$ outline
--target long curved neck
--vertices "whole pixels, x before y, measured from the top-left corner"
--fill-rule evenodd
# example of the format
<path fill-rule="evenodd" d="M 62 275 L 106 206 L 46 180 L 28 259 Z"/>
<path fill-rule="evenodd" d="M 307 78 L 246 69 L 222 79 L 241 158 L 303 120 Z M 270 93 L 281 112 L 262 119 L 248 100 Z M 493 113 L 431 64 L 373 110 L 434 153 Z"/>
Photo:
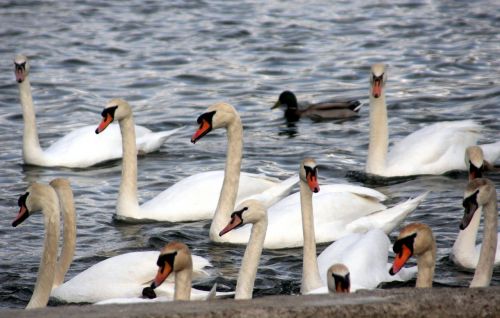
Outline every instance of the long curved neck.
<path fill-rule="evenodd" d="M 370 92 L 370 137 L 369 142 L 368 155 L 365 169 L 367 173 L 377 174 L 381 174 L 384 170 L 386 166 L 386 160 L 388 149 L 388 142 L 389 138 L 388 125 L 387 110 L 385 98 L 385 87 L 382 90 L 382 95 L 378 98 L 374 98 Z"/>
<path fill-rule="evenodd" d="M 479 259 L 472 282 L 471 281 L 470 287 L 485 287 L 489 286 L 492 276 L 495 258 L 497 243 L 498 207 L 496 197 L 492 196 L 487 204 L 483 205 L 484 217 L 484 227 L 483 240 Z"/>
<path fill-rule="evenodd" d="M 312 201 L 312 193 L 306 183 L 301 180 L 300 185 L 300 194 L 302 217 L 303 236 L 304 240 L 303 253 L 303 266 L 301 288 L 301 293 L 305 294 L 315 289 L 323 286 L 319 272 L 317 260 L 315 236 L 314 221 Z"/>
<path fill-rule="evenodd" d="M 238 276 L 235 295 L 235 299 L 250 299 L 252 298 L 255 279 L 261 255 L 266 234 L 267 226 L 268 222 L 267 217 L 253 224 L 248 244 L 247 244 Z"/>
<path fill-rule="evenodd" d="M 190 300 L 191 293 L 192 277 L 192 264 L 190 269 L 188 268 L 181 271 L 176 272 L 175 281 L 175 285 L 174 300 Z"/>
<path fill-rule="evenodd" d="M 19 86 L 19 93 L 22 110 L 24 124 L 23 139 L 23 160 L 27 163 L 31 163 L 34 161 L 39 161 L 43 155 L 43 151 L 40 146 L 36 124 L 36 119 L 29 77 L 27 75 L 23 82 L 18 84 Z"/>
<path fill-rule="evenodd" d="M 133 117 L 132 113 L 131 115 L 119 121 L 120 128 L 122 136 L 122 148 L 123 152 L 121 181 L 117 203 L 117 214 L 129 217 L 136 216 L 132 214 L 139 212 L 139 208 L 137 196 L 137 155 L 135 130 Z"/>
<path fill-rule="evenodd" d="M 41 260 L 37 278 L 33 294 L 26 308 L 28 309 L 45 307 L 48 302 L 54 278 L 56 263 L 59 234 L 59 226 L 60 218 L 57 203 L 57 198 L 55 194 L 50 194 L 51 200 L 46 203 L 42 211 L 44 216 L 45 233 L 43 254 Z"/>
<path fill-rule="evenodd" d="M 227 126 L 227 139 L 228 141 L 223 183 L 217 207 L 213 217 L 210 229 L 210 240 L 216 240 L 220 231 L 224 228 L 230 218 L 230 214 L 233 212 L 237 196 L 239 184 L 243 144 L 243 131 L 241 121 L 239 117 L 235 117 L 236 119 Z"/>
<path fill-rule="evenodd" d="M 54 188 L 59 198 L 59 202 L 63 218 L 63 246 L 58 260 L 52 289 L 59 286 L 64 282 L 64 278 L 72 262 L 74 255 L 76 244 L 76 217 L 73 193 L 70 187 L 59 187 L 55 186 Z"/>
<path fill-rule="evenodd" d="M 416 288 L 425 288 L 432 287 L 433 278 L 435 269 L 436 249 L 436 245 L 433 240 L 431 249 L 430 249 L 418 257 L 417 263 L 418 267 L 418 273 L 416 283 Z"/>

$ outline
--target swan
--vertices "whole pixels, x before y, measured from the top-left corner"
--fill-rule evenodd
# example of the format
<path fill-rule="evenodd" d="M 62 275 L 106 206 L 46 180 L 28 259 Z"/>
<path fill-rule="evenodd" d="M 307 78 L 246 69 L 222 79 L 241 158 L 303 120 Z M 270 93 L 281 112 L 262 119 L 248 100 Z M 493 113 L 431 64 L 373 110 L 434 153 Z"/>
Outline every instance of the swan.
<path fill-rule="evenodd" d="M 215 293 L 216 284 L 211 291 L 203 291 L 191 287 L 193 270 L 193 262 L 191 253 L 189 247 L 183 243 L 174 241 L 165 245 L 160 252 L 156 263 L 158 270 L 152 281 L 151 285 L 143 288 L 142 293 L 142 298 L 119 298 L 109 299 L 95 303 L 99 305 L 108 304 L 158 302 L 177 300 L 208 300 L 216 296 L 226 296 L 234 293 Z M 167 295 L 162 291 L 163 296 L 157 297 L 155 290 L 162 286 L 172 272 L 175 273 L 175 283 L 172 296 L 172 287 Z"/>
<path fill-rule="evenodd" d="M 488 286 L 492 274 L 492 270 L 495 265 L 500 265 L 500 249 L 497 242 L 500 238 L 500 233 L 497 233 L 498 212 L 496 191 L 493 183 L 489 179 L 477 178 L 469 182 L 464 194 L 463 206 L 465 207 L 463 220 L 460 226 L 460 230 L 452 249 L 451 256 L 452 260 L 458 265 L 462 267 L 476 270 L 471 287 Z M 481 215 L 484 211 L 484 222 L 483 243 L 475 246 Z"/>
<path fill-rule="evenodd" d="M 290 122 L 297 121 L 302 117 L 307 117 L 316 121 L 347 118 L 357 116 L 362 104 L 356 100 L 334 100 L 311 104 L 299 105 L 296 97 L 294 93 L 290 91 L 283 91 L 279 96 L 278 100 L 271 109 L 274 109 L 280 107 L 285 107 L 284 117 Z"/>
<path fill-rule="evenodd" d="M 395 275 L 400 271 L 411 256 L 414 254 L 417 260 L 418 273 L 416 283 L 416 288 L 425 288 L 432 287 L 432 283 L 434 275 L 436 255 L 436 245 L 432 230 L 429 226 L 421 223 L 411 223 L 401 229 L 400 233 L 393 246 L 393 250 L 396 254 L 393 265 L 389 271 L 390 275 Z"/>
<path fill-rule="evenodd" d="M 439 122 L 425 127 L 412 133 L 394 144 L 388 153 L 389 135 L 388 128 L 387 109 L 385 99 L 385 86 L 387 79 L 387 73 L 384 64 L 376 64 L 371 67 L 370 116 L 370 136 L 367 161 L 365 169 L 366 173 L 387 177 L 404 176 L 426 174 L 442 174 L 451 170 L 467 170 L 463 158 L 467 147 L 476 144 L 480 135 L 481 125 L 471 120 Z M 481 146 L 487 158 L 493 162 L 500 156 L 500 141 L 495 143 Z"/>
<path fill-rule="evenodd" d="M 19 199 L 20 210 L 12 225 L 15 227 L 22 223 L 28 216 L 40 210 L 44 213 L 45 235 L 44 248 L 34 292 L 27 308 L 37 308 L 46 306 L 50 295 L 60 301 L 77 303 L 86 302 L 91 303 L 110 298 L 138 296 L 156 272 L 155 266 L 159 251 L 132 252 L 109 258 L 92 266 L 56 288 L 52 289 L 58 272 L 62 280 L 67 269 L 57 269 L 57 254 L 59 234 L 60 209 L 59 202 L 73 202 L 70 198 L 58 197 L 56 190 L 60 185 L 50 186 L 33 182 Z M 212 265 L 203 257 L 193 255 L 193 260 L 195 276 L 200 277 L 209 275 L 204 268 Z M 163 284 L 158 289 L 158 294 L 171 294 L 173 289 L 172 284 Z M 63 248 L 62 256 L 66 255 Z M 74 237 L 69 239 L 75 241 Z M 65 258 L 61 256 L 60 261 Z"/>
<path fill-rule="evenodd" d="M 22 107 L 24 124 L 23 143 L 23 160 L 25 164 L 49 167 L 59 166 L 73 168 L 84 168 L 109 160 L 120 158 L 122 155 L 120 131 L 118 125 L 113 125 L 106 134 L 100 138 L 94 135 L 94 126 L 86 126 L 78 128 L 53 143 L 43 151 L 40 145 L 37 131 L 35 113 L 32 97 L 29 75 L 30 66 L 27 57 L 23 55 L 17 55 L 14 60 L 16 81 L 18 82 L 20 100 Z M 174 130 L 155 133 L 143 126 L 136 126 L 137 134 L 136 144 L 140 153 L 148 153 L 158 150 L 167 138 L 178 130 Z"/>
<path fill-rule="evenodd" d="M 467 168 L 469 176 L 469 181 L 474 179 L 483 177 L 484 172 L 489 171 L 487 172 L 494 171 L 498 171 L 498 169 L 494 167 L 494 165 L 487 161 L 484 157 L 484 153 L 482 148 L 476 145 L 467 147 L 465 155 L 465 161 Z"/>
<path fill-rule="evenodd" d="M 332 264 L 341 263 L 348 267 L 350 272 L 350 290 L 354 291 L 358 289 L 374 289 L 382 282 L 398 280 L 409 280 L 413 275 L 415 271 L 411 269 L 396 277 L 387 274 L 388 263 L 388 253 L 390 242 L 386 234 L 381 229 L 373 229 L 365 233 L 353 233 L 342 238 L 331 244 L 317 257 L 316 252 L 315 229 L 316 225 L 313 213 L 313 193 L 321 192 L 318 182 L 318 166 L 313 158 L 305 158 L 300 165 L 300 192 L 303 235 L 304 239 L 303 254 L 303 267 L 301 289 L 301 294 L 318 293 L 326 293 L 328 284 L 328 270 Z"/>
<path fill-rule="evenodd" d="M 257 270 L 263 247 L 263 243 L 266 235 L 267 223 L 267 215 L 265 206 L 260 202 L 254 199 L 250 199 L 245 201 L 238 206 L 237 210 L 232 213 L 228 224 L 220 231 L 219 235 L 222 236 L 231 231 L 246 224 L 251 224 L 251 234 L 243 257 L 238 276 L 235 294 L 235 299 L 251 299 L 252 297 Z"/>
<path fill-rule="evenodd" d="M 329 293 L 333 294 L 334 293 L 350 293 L 350 274 L 349 270 L 345 264 L 337 263 L 330 266 L 327 272 L 327 285 Z"/>
<path fill-rule="evenodd" d="M 137 159 L 134 138 L 133 112 L 131 108 L 127 102 L 121 99 L 112 99 L 102 112 L 103 119 L 96 130 L 98 134 L 102 133 L 114 119 L 119 122 L 122 135 L 123 149 L 122 177 L 117 204 L 117 218 L 124 219 L 167 221 L 174 222 L 210 219 L 213 215 L 224 176 L 225 171 L 212 171 L 195 174 L 182 180 L 159 194 L 155 197 L 139 206 L 137 196 Z M 275 179 L 259 175 L 242 173 L 238 200 L 263 192 L 279 191 L 275 200 L 287 194 L 289 190 L 296 182 L 293 178 L 280 183 Z M 226 172 L 229 178 L 238 178 L 241 159 L 241 123 L 238 116 L 235 124 L 228 128 L 228 155 L 226 165 Z M 228 175 L 237 170 L 238 175 Z"/>

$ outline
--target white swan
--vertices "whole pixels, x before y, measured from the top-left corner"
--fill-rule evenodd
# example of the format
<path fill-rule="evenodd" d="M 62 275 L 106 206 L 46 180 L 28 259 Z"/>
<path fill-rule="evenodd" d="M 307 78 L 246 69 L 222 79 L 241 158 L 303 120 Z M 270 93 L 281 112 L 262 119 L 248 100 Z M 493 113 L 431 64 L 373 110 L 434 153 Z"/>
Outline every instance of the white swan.
<path fill-rule="evenodd" d="M 345 264 L 337 263 L 330 266 L 327 272 L 327 284 L 328 290 L 330 294 L 337 293 L 350 293 L 350 274 L 349 270 Z"/>
<path fill-rule="evenodd" d="M 61 279 L 64 277 L 65 267 L 57 268 L 57 253 L 59 234 L 59 201 L 56 191 L 48 185 L 33 183 L 28 188 L 26 193 L 19 198 L 20 212 L 11 225 L 16 226 L 23 222 L 29 215 L 40 210 L 43 212 L 46 233 L 43 253 L 36 285 L 31 300 L 26 308 L 35 308 L 47 306 L 49 295 L 61 301 L 70 302 L 95 302 L 109 298 L 124 297 L 135 297 L 140 294 L 142 289 L 150 282 L 156 271 L 156 261 L 160 252 L 152 251 L 128 253 L 110 258 L 92 266 L 56 288 L 52 289 L 56 275 L 60 275 Z M 194 270 L 196 277 L 209 275 L 203 268 L 211 266 L 210 262 L 204 258 L 193 255 Z M 173 284 L 163 284 L 158 289 L 158 295 L 171 295 L 173 290 Z M 67 197 L 64 202 L 72 202 Z M 62 256 L 66 255 L 63 248 Z M 64 262 L 64 256 L 60 260 Z M 69 239 L 74 241 L 74 237 Z"/>
<path fill-rule="evenodd" d="M 411 256 L 414 255 L 417 259 L 418 274 L 416 282 L 416 288 L 425 288 L 432 287 L 432 283 L 434 275 L 436 254 L 436 245 L 432 230 L 427 225 L 420 223 L 412 223 L 402 228 L 400 233 L 393 246 L 393 250 L 396 254 L 393 264 L 389 272 L 391 275 L 395 275 L 400 271 Z"/>
<path fill-rule="evenodd" d="M 315 236 L 316 242 L 321 243 L 330 242 L 356 232 L 361 233 L 377 228 L 389 233 L 395 227 L 423 201 L 427 193 L 398 204 L 394 207 L 388 208 L 380 202 L 386 198 L 383 194 L 375 190 L 359 186 L 338 184 L 322 186 L 322 191 L 313 197 L 315 213 L 314 225 L 316 230 Z M 287 197 L 268 208 L 268 229 L 263 248 L 279 248 L 298 247 L 303 245 L 300 199 L 300 193 L 296 193 Z M 250 234 L 250 227 L 243 227 L 215 240 L 211 235 L 211 240 L 235 244 L 245 244 Z M 229 180 L 227 188 L 223 188 L 220 198 L 219 207 L 223 206 L 230 207 L 234 202 L 234 193 L 238 188 Z M 216 217 L 224 217 L 226 209 L 218 209 L 215 214 L 211 229 L 220 230 L 224 226 L 216 222 Z"/>
<path fill-rule="evenodd" d="M 376 64 L 371 67 L 370 114 L 370 135 L 368 155 L 365 169 L 367 173 L 388 177 L 427 174 L 441 174 L 451 170 L 466 170 L 463 158 L 467 147 L 476 144 L 480 134 L 481 126 L 472 120 L 440 122 L 430 125 L 416 131 L 395 143 L 388 153 L 389 137 L 387 111 L 385 96 L 385 86 L 387 78 L 387 73 L 384 64 Z M 482 146 L 487 158 L 493 162 L 500 156 L 500 141 L 492 144 Z"/>
<path fill-rule="evenodd" d="M 253 289 L 259 262 L 263 247 L 263 243 L 266 235 L 267 221 L 267 213 L 264 205 L 255 199 L 250 199 L 239 205 L 236 211 L 232 213 L 228 224 L 220 231 L 219 235 L 222 236 L 235 229 L 246 224 L 251 224 L 251 234 L 248 241 L 239 271 L 236 288 L 235 299 L 251 299 L 253 294 Z"/>
<path fill-rule="evenodd" d="M 23 145 L 23 159 L 25 164 L 50 167 L 55 166 L 61 166 L 73 168 L 85 168 L 106 161 L 122 157 L 121 140 L 121 134 L 117 125 L 113 125 L 105 135 L 100 137 L 95 136 L 93 126 L 86 126 L 78 128 L 53 143 L 43 151 L 40 145 L 37 131 L 35 114 L 29 78 L 29 61 L 24 55 L 17 55 L 14 61 L 16 80 L 19 84 L 19 90 L 24 122 Z M 146 153 L 158 150 L 167 138 L 177 130 L 155 133 L 144 127 L 136 126 L 137 134 L 136 142 L 140 153 Z"/>
<path fill-rule="evenodd" d="M 460 231 L 453 246 L 451 256 L 452 260 L 458 265 L 465 268 L 476 269 L 476 274 L 473 281 L 475 285 L 478 284 L 485 286 L 489 285 L 489 279 L 476 277 L 482 272 L 481 277 L 486 276 L 486 272 L 493 268 L 496 265 L 500 265 L 500 247 L 497 243 L 500 238 L 500 233 L 497 233 L 498 212 L 496 191 L 494 185 L 490 180 L 482 178 L 478 178 L 469 182 L 464 194 L 463 205 L 465 209 L 464 213 L 464 217 L 460 226 Z M 483 243 L 476 246 L 476 239 L 479 227 L 481 216 L 484 211 L 484 224 Z"/>
<path fill-rule="evenodd" d="M 304 240 L 302 281 L 301 286 L 301 293 L 305 294 L 314 293 L 327 293 L 328 277 L 327 273 L 332 264 L 341 263 L 348 267 L 350 272 L 350 290 L 354 291 L 358 289 L 374 289 L 382 282 L 398 280 L 409 280 L 413 275 L 415 270 L 408 270 L 398 277 L 390 276 L 387 271 L 390 266 L 387 261 L 390 242 L 386 234 L 381 229 L 373 229 L 364 234 L 354 233 L 346 236 L 328 246 L 320 255 L 316 258 L 315 219 L 313 215 L 313 197 L 312 192 L 321 192 L 318 183 L 318 170 L 315 160 L 307 158 L 300 163 L 300 190 L 303 234 Z"/>
<path fill-rule="evenodd" d="M 115 120 L 119 121 L 121 132 L 123 136 L 123 151 L 122 176 L 117 205 L 117 217 L 121 219 L 138 219 L 176 222 L 209 219 L 213 216 L 224 177 L 224 171 L 214 171 L 199 173 L 186 178 L 173 185 L 155 197 L 139 206 L 137 196 L 137 160 L 134 137 L 133 113 L 128 103 L 121 99 L 112 99 L 102 112 L 103 120 L 95 132 L 100 133 L 106 128 L 108 124 Z M 292 178 L 280 183 L 276 179 L 254 174 L 242 173 L 238 195 L 239 200 L 263 192 L 276 194 L 276 198 L 271 198 L 271 203 L 287 194 L 296 181 Z M 227 126 L 228 134 L 228 152 L 226 166 L 226 175 L 238 182 L 242 145 L 241 136 L 241 123 L 238 117 L 233 120 L 233 125 Z M 220 117 L 224 118 L 222 108 L 231 107 L 226 104 L 219 104 L 213 107 L 219 109 L 217 115 L 212 114 L 215 123 Z M 237 174 L 231 174 L 237 169 Z"/>

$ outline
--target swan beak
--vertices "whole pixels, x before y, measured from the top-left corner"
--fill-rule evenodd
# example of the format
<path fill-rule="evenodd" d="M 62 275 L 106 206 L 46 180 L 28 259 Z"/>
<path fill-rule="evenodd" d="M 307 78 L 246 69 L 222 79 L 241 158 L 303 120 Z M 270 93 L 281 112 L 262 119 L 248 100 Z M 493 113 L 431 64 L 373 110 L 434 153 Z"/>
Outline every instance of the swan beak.
<path fill-rule="evenodd" d="M 275 103 L 271 108 L 271 109 L 275 109 L 280 107 L 282 105 L 280 101 L 279 100 L 275 102 Z"/>
<path fill-rule="evenodd" d="M 18 214 L 12 224 L 13 227 L 17 227 L 17 225 L 21 224 L 25 219 L 29 217 L 29 212 L 27 208 L 23 203 L 20 207 L 19 213 Z"/>
<path fill-rule="evenodd" d="M 382 80 L 378 79 L 375 79 L 373 83 L 372 90 L 372 94 L 374 98 L 377 98 L 381 96 L 382 92 Z"/>
<path fill-rule="evenodd" d="M 467 227 L 470 223 L 475 213 L 475 212 L 478 208 L 478 204 L 472 200 L 464 200 L 463 204 L 464 208 L 464 215 L 459 226 L 460 230 L 463 230 L 467 228 Z"/>
<path fill-rule="evenodd" d="M 20 67 L 16 66 L 15 72 L 16 80 L 18 83 L 22 83 L 25 79 L 25 77 L 24 70 Z"/>
<path fill-rule="evenodd" d="M 95 131 L 96 134 L 98 134 L 105 130 L 109 124 L 113 121 L 113 118 L 110 113 L 106 114 L 102 121 L 99 125 Z"/>
<path fill-rule="evenodd" d="M 482 178 L 482 172 L 484 169 L 484 165 L 478 168 L 474 164 L 470 163 L 469 174 L 469 181 L 470 181 L 477 178 Z"/>
<path fill-rule="evenodd" d="M 335 289 L 337 293 L 349 293 L 350 291 L 350 276 L 348 273 L 346 276 L 334 275 L 335 283 Z"/>
<path fill-rule="evenodd" d="M 205 119 L 201 119 L 199 128 L 193 135 L 191 139 L 191 141 L 193 144 L 195 143 L 204 136 L 211 131 L 212 128 L 210 123 L 206 120 Z"/>
<path fill-rule="evenodd" d="M 318 193 L 320 189 L 317 178 L 317 175 L 313 173 L 311 173 L 306 176 L 307 181 L 308 185 L 312 192 L 317 193 Z"/>
<path fill-rule="evenodd" d="M 397 254 L 392 267 L 389 271 L 390 275 L 394 275 L 400 271 L 401 269 L 412 255 L 412 252 L 409 247 L 408 247 L 404 244 L 402 244 L 401 249 L 401 251 Z"/>
<path fill-rule="evenodd" d="M 159 286 L 165 281 L 172 271 L 173 269 L 171 265 L 167 262 L 166 263 L 165 261 L 164 266 L 160 267 L 154 280 L 152 284 L 151 283 L 151 288 L 153 289 Z"/>
<path fill-rule="evenodd" d="M 219 236 L 222 236 L 228 232 L 241 225 L 242 225 L 243 221 L 241 217 L 236 213 L 233 213 L 233 215 L 230 222 L 228 224 L 219 234 Z"/>

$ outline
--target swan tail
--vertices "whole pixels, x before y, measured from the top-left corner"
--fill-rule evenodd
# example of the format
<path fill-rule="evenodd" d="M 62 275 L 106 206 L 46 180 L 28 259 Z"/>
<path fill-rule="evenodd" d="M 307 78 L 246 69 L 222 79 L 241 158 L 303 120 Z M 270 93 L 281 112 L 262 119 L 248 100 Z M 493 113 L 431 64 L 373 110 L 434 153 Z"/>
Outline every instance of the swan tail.
<path fill-rule="evenodd" d="M 180 130 L 184 128 L 184 126 L 178 128 L 167 131 L 155 132 L 146 135 L 141 137 L 137 138 L 137 146 L 139 153 L 147 153 L 157 151 L 166 140 L 166 139 Z"/>
<path fill-rule="evenodd" d="M 489 144 L 486 144 L 480 145 L 483 151 L 485 160 L 490 163 L 493 164 L 500 158 L 500 141 L 497 142 Z"/>
<path fill-rule="evenodd" d="M 429 192 L 427 191 L 417 197 L 398 204 L 390 208 L 367 215 L 356 220 L 347 225 L 347 230 L 354 232 L 365 232 L 374 228 L 380 228 L 387 234 L 389 233 L 405 219 L 410 213 L 414 211 L 417 207 L 427 196 Z"/>
<path fill-rule="evenodd" d="M 268 208 L 289 194 L 294 185 L 299 181 L 298 175 L 294 175 L 260 193 L 252 195 L 252 196 L 245 198 L 245 202 L 248 199 L 254 199 L 259 201 L 267 208 Z"/>

